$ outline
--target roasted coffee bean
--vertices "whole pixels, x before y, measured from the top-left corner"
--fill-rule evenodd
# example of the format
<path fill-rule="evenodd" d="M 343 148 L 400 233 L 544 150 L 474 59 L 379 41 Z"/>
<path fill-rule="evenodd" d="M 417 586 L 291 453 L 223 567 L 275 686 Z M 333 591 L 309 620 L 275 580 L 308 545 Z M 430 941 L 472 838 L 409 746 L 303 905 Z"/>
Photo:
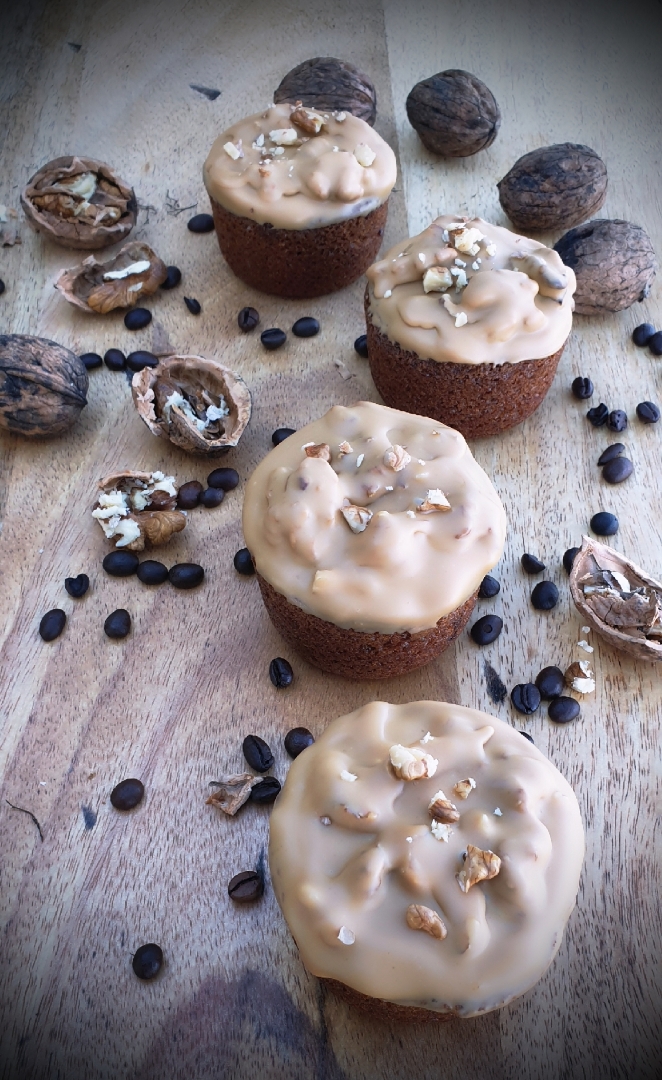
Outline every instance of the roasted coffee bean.
<path fill-rule="evenodd" d="M 191 589 L 196 587 L 203 581 L 205 572 L 202 566 L 194 563 L 177 564 L 170 568 L 168 575 L 168 579 L 173 586 L 179 589 Z"/>
<path fill-rule="evenodd" d="M 637 326 L 632 333 L 632 340 L 636 346 L 642 347 L 647 344 L 655 333 L 655 327 L 650 323 L 644 323 Z"/>
<path fill-rule="evenodd" d="M 238 315 L 237 321 L 240 329 L 245 333 L 253 330 L 259 323 L 260 319 L 259 314 L 255 308 L 249 307 L 243 307 Z"/>
<path fill-rule="evenodd" d="M 179 489 L 177 497 L 177 505 L 180 509 L 184 509 L 188 510 L 196 507 L 204 490 L 203 484 L 197 481 L 190 481 L 182 485 Z"/>
<path fill-rule="evenodd" d="M 269 746 L 263 739 L 256 735 L 251 734 L 245 737 L 242 744 L 242 749 L 245 757 L 249 765 L 257 772 L 266 772 L 274 764 L 274 758 Z"/>
<path fill-rule="evenodd" d="M 240 478 L 238 473 L 233 468 L 217 468 L 210 473 L 207 478 L 207 484 L 211 487 L 221 489 L 226 492 L 234 489 L 238 486 Z"/>
<path fill-rule="evenodd" d="M 485 615 L 474 623 L 470 630 L 470 634 L 475 643 L 481 646 L 492 643 L 500 635 L 503 625 L 503 621 L 498 615 Z"/>
<path fill-rule="evenodd" d="M 234 566 L 237 572 L 245 576 L 252 576 L 255 572 L 255 567 L 250 552 L 246 547 L 236 552 L 233 560 Z"/>
<path fill-rule="evenodd" d="M 269 676 L 274 686 L 278 689 L 285 688 L 291 685 L 294 677 L 293 669 L 287 660 L 278 656 L 270 662 L 269 669 Z"/>
<path fill-rule="evenodd" d="M 209 487 L 204 490 L 200 497 L 200 505 L 201 505 L 207 508 L 215 508 L 221 504 L 225 496 L 225 492 L 223 489 L 215 487 Z"/>
<path fill-rule="evenodd" d="M 0 295 L 2 295 L 5 291 L 6 287 L 4 281 L 3 282 L 1 278 L 0 280 Z"/>
<path fill-rule="evenodd" d="M 278 428 L 272 434 L 272 442 L 274 446 L 277 446 L 287 438 L 296 433 L 296 429 L 288 428 Z"/>
<path fill-rule="evenodd" d="M 103 358 L 98 354 L 90 352 L 92 353 L 85 353 L 79 356 L 87 370 L 93 370 L 103 365 Z"/>
<path fill-rule="evenodd" d="M 592 397 L 594 390 L 594 386 L 590 378 L 581 376 L 574 379 L 571 386 L 572 392 L 575 398 L 582 400 Z"/>
<path fill-rule="evenodd" d="M 149 351 L 141 350 L 137 350 L 129 354 L 126 358 L 126 366 L 131 370 L 135 372 L 141 371 L 146 367 L 153 368 L 157 366 L 159 361 L 157 357 Z"/>
<path fill-rule="evenodd" d="M 117 609 L 106 618 L 104 625 L 104 631 L 109 638 L 116 639 L 123 639 L 130 633 L 131 627 L 131 618 L 129 612 L 125 609 Z"/>
<path fill-rule="evenodd" d="M 547 580 L 538 583 L 533 589 L 531 595 L 532 606 L 538 610 L 550 610 L 554 608 L 558 602 L 559 598 L 559 594 L 557 586 L 551 581 Z"/>
<path fill-rule="evenodd" d="M 578 547 L 571 547 L 565 551 L 562 559 L 564 568 L 567 574 L 570 574 L 576 556 L 581 549 Z"/>
<path fill-rule="evenodd" d="M 656 331 L 648 342 L 648 346 L 653 355 L 659 356 L 662 355 L 662 331 Z"/>
<path fill-rule="evenodd" d="M 368 359 L 367 335 L 363 334 L 356 338 L 354 344 L 354 349 L 359 356 L 364 359 Z"/>
<path fill-rule="evenodd" d="M 260 339 L 263 345 L 267 350 L 272 351 L 277 349 L 284 345 L 286 338 L 285 332 L 278 328 L 271 328 L 262 332 Z"/>
<path fill-rule="evenodd" d="M 599 457 L 597 463 L 600 467 L 622 454 L 625 449 L 625 445 L 619 442 L 617 442 L 608 446 Z"/>
<path fill-rule="evenodd" d="M 302 317 L 295 322 L 292 327 L 292 333 L 296 336 L 302 338 L 308 338 L 317 335 L 320 329 L 320 325 L 319 321 L 312 317 Z"/>
<path fill-rule="evenodd" d="M 120 350 L 115 348 L 110 348 L 104 355 L 104 363 L 109 370 L 116 371 L 126 370 L 126 358 L 124 353 Z"/>
<path fill-rule="evenodd" d="M 529 553 L 524 553 L 521 557 L 521 564 L 525 572 L 532 575 L 542 572 L 547 566 L 537 557 Z"/>
<path fill-rule="evenodd" d="M 73 578 L 68 576 L 64 583 L 66 592 L 73 598 L 80 598 L 85 595 L 89 588 L 89 578 L 86 574 L 82 573 Z"/>
<path fill-rule="evenodd" d="M 478 598 L 492 598 L 500 592 L 500 585 L 499 581 L 490 575 L 486 575 L 481 582 L 478 592 Z"/>
<path fill-rule="evenodd" d="M 124 318 L 124 323 L 126 328 L 131 331 L 136 331 L 145 328 L 152 320 L 152 314 L 148 309 L 137 307 L 127 312 Z"/>
<path fill-rule="evenodd" d="M 638 404 L 636 408 L 637 417 L 643 422 L 647 424 L 657 423 L 660 418 L 660 409 L 654 402 L 645 401 Z"/>
<path fill-rule="evenodd" d="M 285 736 L 284 743 L 286 751 L 291 758 L 295 758 L 305 749 L 315 741 L 311 732 L 304 727 L 299 727 L 291 729 Z"/>
<path fill-rule="evenodd" d="M 254 786 L 251 790 L 249 800 L 259 804 L 273 803 L 277 797 L 281 790 L 281 783 L 274 777 L 265 777 L 262 781 Z"/>
<path fill-rule="evenodd" d="M 520 734 L 526 738 L 529 742 L 534 743 L 534 741 L 530 734 L 524 731 L 519 731 Z"/>
<path fill-rule="evenodd" d="M 67 618 L 65 612 L 61 609 L 56 608 L 49 611 L 42 617 L 39 627 L 39 633 L 43 640 L 49 642 L 59 637 L 65 628 Z"/>
<path fill-rule="evenodd" d="M 516 710 L 524 714 L 532 714 L 539 708 L 541 701 L 541 694 L 537 686 L 532 683 L 517 684 L 511 692 L 511 701 Z"/>
<path fill-rule="evenodd" d="M 550 720 L 559 723 L 566 723 L 576 719 L 580 712 L 580 708 L 579 704 L 575 699 L 565 696 L 558 696 L 551 701 L 548 708 L 548 716 Z"/>
<path fill-rule="evenodd" d="M 139 947 L 133 958 L 132 963 L 133 970 L 137 977 L 144 981 L 152 980 L 159 972 L 163 963 L 163 952 L 159 945 L 152 943 L 148 943 Z"/>
<path fill-rule="evenodd" d="M 627 458 L 623 456 L 618 456 L 607 462 L 604 467 L 602 474 L 605 481 L 611 484 L 618 484 L 626 480 L 633 473 L 633 463 Z"/>
<path fill-rule="evenodd" d="M 199 301 L 194 298 L 184 297 L 184 302 L 187 308 L 190 313 L 196 316 L 200 314 L 202 309 Z"/>
<path fill-rule="evenodd" d="M 590 519 L 590 526 L 596 535 L 603 536 L 609 536 L 613 535 L 618 531 L 619 523 L 616 516 L 608 512 L 598 512 Z"/>
<path fill-rule="evenodd" d="M 609 410 L 606 404 L 600 403 L 599 405 L 593 408 L 589 409 L 586 415 L 591 424 L 595 427 L 600 427 L 606 425 L 609 415 Z"/>
<path fill-rule="evenodd" d="M 160 288 L 164 290 L 169 290 L 174 288 L 180 284 L 182 276 L 181 271 L 177 266 L 172 265 L 167 267 L 167 278 L 161 283 Z"/>
<path fill-rule="evenodd" d="M 139 556 L 133 552 L 117 550 L 113 550 L 104 557 L 102 564 L 104 570 L 112 576 L 119 577 L 127 577 L 137 572 L 139 564 Z"/>
<path fill-rule="evenodd" d="M 542 669 L 536 678 L 535 683 L 543 699 L 551 699 L 562 695 L 565 686 L 564 673 L 557 667 L 553 666 L 549 666 Z"/>
<path fill-rule="evenodd" d="M 207 233 L 213 231 L 214 227 L 213 215 L 202 213 L 193 216 L 187 223 L 188 230 L 194 233 Z"/>
<path fill-rule="evenodd" d="M 256 871 L 245 871 L 234 876 L 230 881 L 228 885 L 228 893 L 231 899 L 238 903 L 246 903 L 254 901 L 260 898 L 264 892 L 264 883 L 262 875 Z"/>
<path fill-rule="evenodd" d="M 618 432 L 625 430 L 628 422 L 626 413 L 622 410 L 614 410 L 609 413 L 607 423 L 608 429 Z"/>
<path fill-rule="evenodd" d="M 162 585 L 168 578 L 168 568 L 162 563 L 155 560 L 145 560 L 140 563 L 136 572 L 139 580 L 146 585 Z"/>
<path fill-rule="evenodd" d="M 133 778 L 127 778 L 115 786 L 110 795 L 110 801 L 114 808 L 121 811 L 127 811 L 133 809 L 142 801 L 144 794 L 144 785 L 140 780 Z"/>

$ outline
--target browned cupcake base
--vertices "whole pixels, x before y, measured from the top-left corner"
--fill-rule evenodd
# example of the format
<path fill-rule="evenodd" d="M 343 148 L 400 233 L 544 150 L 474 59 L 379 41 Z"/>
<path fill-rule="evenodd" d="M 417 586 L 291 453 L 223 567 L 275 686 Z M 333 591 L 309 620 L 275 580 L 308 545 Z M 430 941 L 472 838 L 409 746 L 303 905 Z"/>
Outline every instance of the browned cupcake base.
<path fill-rule="evenodd" d="M 449 1007 L 443 1011 L 437 1012 L 423 1007 L 402 1005 L 382 999 L 377 999 L 361 993 L 336 980 L 330 979 L 321 979 L 322 983 L 333 993 L 351 1005 L 381 1021 L 401 1023 L 443 1023 L 458 1018 L 457 1012 Z"/>
<path fill-rule="evenodd" d="M 343 628 L 305 612 L 275 590 L 261 575 L 257 574 L 263 600 L 273 624 L 286 641 L 309 663 L 327 672 L 355 680 L 388 678 L 405 674 L 432 661 L 446 649 L 463 630 L 473 610 L 477 596 L 477 591 L 455 610 L 440 619 L 434 627 L 417 633 L 406 632 L 393 634 L 369 633 Z"/>
<path fill-rule="evenodd" d="M 362 275 L 375 259 L 380 248 L 388 210 L 388 200 L 367 215 L 312 229 L 292 230 L 275 228 L 232 213 L 220 206 L 214 199 L 210 199 L 218 241 L 222 253 L 233 272 L 248 285 L 266 293 L 288 298 L 309 298 L 323 295 L 344 288 Z"/>
<path fill-rule="evenodd" d="M 369 308 L 369 297 L 367 289 L 365 300 L 369 363 L 374 382 L 385 403 L 390 407 L 433 418 L 460 431 L 465 438 L 470 439 L 495 435 L 523 421 L 537 409 L 551 386 L 564 346 L 548 357 L 514 363 L 473 365 L 424 359 L 393 342 L 373 324 Z"/>

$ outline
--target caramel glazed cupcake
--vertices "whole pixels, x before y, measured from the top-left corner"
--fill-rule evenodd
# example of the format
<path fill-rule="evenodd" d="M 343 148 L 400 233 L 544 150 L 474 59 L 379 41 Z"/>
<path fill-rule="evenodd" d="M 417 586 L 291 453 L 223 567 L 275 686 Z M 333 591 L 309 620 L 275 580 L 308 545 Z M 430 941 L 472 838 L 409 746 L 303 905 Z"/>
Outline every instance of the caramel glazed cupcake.
<path fill-rule="evenodd" d="M 366 312 L 369 359 L 374 382 L 387 405 L 432 417 L 459 429 L 467 439 L 494 435 L 524 420 L 539 406 L 551 384 L 571 326 L 576 282 L 573 270 L 563 264 L 557 251 L 477 218 L 470 219 L 441 216 L 417 237 L 396 246 L 367 271 Z"/>
<path fill-rule="evenodd" d="M 379 251 L 387 214 L 388 198 L 396 178 L 396 161 L 392 150 L 366 122 L 346 112 L 321 112 L 291 104 L 280 104 L 238 122 L 215 140 L 204 167 L 204 180 L 208 191 L 221 252 L 235 274 L 246 283 L 265 292 L 289 298 L 315 297 L 343 288 L 364 273 Z"/>
<path fill-rule="evenodd" d="M 399 412 L 368 401 L 349 407 L 335 406 L 321 418 L 293 434 L 268 454 L 247 483 L 243 514 L 244 535 L 255 564 L 264 603 L 275 627 L 306 661 L 328 672 L 354 679 L 384 678 L 405 673 L 431 661 L 457 637 L 470 616 L 482 578 L 501 556 L 505 540 L 506 516 L 496 492 L 459 433 L 432 420 Z"/>
<path fill-rule="evenodd" d="M 449 704 L 425 701 L 402 705 L 373 702 L 331 723 L 319 739 L 294 760 L 271 817 L 269 859 L 274 890 L 305 967 L 352 1001 L 388 1019 L 414 1021 L 474 1016 L 498 1008 L 535 985 L 555 956 L 576 897 L 584 851 L 583 829 L 577 800 L 569 784 L 543 754 L 512 727 L 484 713 Z"/>

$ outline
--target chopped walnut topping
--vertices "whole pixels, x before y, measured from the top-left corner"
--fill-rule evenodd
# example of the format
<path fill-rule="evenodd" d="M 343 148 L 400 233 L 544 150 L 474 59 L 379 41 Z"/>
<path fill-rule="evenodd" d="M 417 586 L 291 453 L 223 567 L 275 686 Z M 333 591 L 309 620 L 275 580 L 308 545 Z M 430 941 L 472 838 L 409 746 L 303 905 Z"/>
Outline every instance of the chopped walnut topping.
<path fill-rule="evenodd" d="M 359 164 L 364 167 L 370 167 L 376 158 L 376 153 L 367 144 L 359 143 L 354 151 L 354 155 Z"/>
<path fill-rule="evenodd" d="M 476 788 L 476 781 L 470 777 L 456 783 L 453 789 L 453 793 L 458 797 L 462 799 L 466 799 L 472 790 Z"/>
<path fill-rule="evenodd" d="M 340 774 L 340 778 L 345 781 L 352 782 L 356 781 L 358 779 L 357 775 L 352 773 L 345 769 L 343 769 Z"/>
<path fill-rule="evenodd" d="M 327 462 L 330 462 L 331 454 L 329 445 L 320 443 L 321 444 L 306 444 L 303 448 L 307 456 L 313 458 L 320 458 Z"/>
<path fill-rule="evenodd" d="M 373 515 L 372 511 L 367 508 L 349 504 L 341 507 L 341 512 L 352 532 L 357 534 L 365 531 Z"/>
<path fill-rule="evenodd" d="M 290 146 L 299 144 L 299 136 L 294 128 L 287 128 L 285 129 L 275 129 L 269 132 L 269 139 L 278 146 Z"/>
<path fill-rule="evenodd" d="M 438 914 L 434 911 L 426 906 L 418 904 L 410 904 L 406 911 L 406 920 L 409 927 L 414 930 L 421 930 L 426 932 L 436 939 L 442 940 L 446 937 L 447 933 L 446 927 Z"/>
<path fill-rule="evenodd" d="M 576 692 L 582 694 L 594 693 L 596 686 L 595 679 L 588 660 L 580 660 L 571 664 L 566 671 L 564 676 L 566 684 Z"/>
<path fill-rule="evenodd" d="M 411 461 L 411 457 L 403 447 L 396 443 L 386 451 L 383 458 L 384 464 L 396 472 L 400 471 L 406 467 Z"/>
<path fill-rule="evenodd" d="M 493 879 L 499 872 L 502 860 L 491 850 L 483 850 L 476 846 L 468 844 L 466 853 L 464 867 L 456 876 L 460 889 L 466 894 L 473 885 L 483 880 Z"/>
<path fill-rule="evenodd" d="M 343 111 L 339 111 L 333 113 L 334 118 L 339 122 L 343 122 L 346 118 L 346 113 Z"/>
<path fill-rule="evenodd" d="M 452 508 L 446 497 L 440 489 L 429 489 L 427 493 L 426 498 L 418 507 L 419 512 L 425 513 L 438 512 L 449 512 Z"/>
<path fill-rule="evenodd" d="M 391 764 L 398 779 L 410 781 L 434 776 L 439 762 L 417 747 L 406 747 L 396 743 L 390 749 L 389 754 Z"/>
<path fill-rule="evenodd" d="M 453 824 L 459 820 L 460 815 L 455 805 L 447 798 L 442 790 L 438 790 L 432 798 L 428 806 L 428 812 L 436 821 L 448 824 Z"/>
<path fill-rule="evenodd" d="M 448 267 L 433 266 L 426 271 L 423 277 L 423 287 L 426 294 L 430 292 L 443 292 L 453 285 L 453 278 Z"/>
<path fill-rule="evenodd" d="M 496 254 L 496 244 L 491 243 L 485 246 L 485 250 L 486 254 L 490 257 L 494 257 Z"/>
<path fill-rule="evenodd" d="M 455 317 L 455 324 L 456 328 L 460 327 L 467 324 L 468 320 L 468 315 L 464 312 L 458 312 Z"/>
<path fill-rule="evenodd" d="M 242 146 L 229 141 L 224 144 L 223 148 L 227 155 L 234 160 L 237 160 L 243 158 L 244 154 Z"/>
<path fill-rule="evenodd" d="M 300 130 L 306 134 L 312 136 L 319 134 L 324 124 L 324 117 L 313 109 L 303 107 L 300 101 L 290 115 L 291 122 Z"/>
<path fill-rule="evenodd" d="M 339 940 L 346 945 L 352 945 L 356 941 L 354 932 L 345 926 L 341 926 L 337 935 Z"/>
<path fill-rule="evenodd" d="M 252 788 L 261 781 L 262 777 L 245 773 L 222 778 L 218 781 L 213 781 L 212 785 L 219 789 L 207 798 L 206 804 L 216 806 L 230 816 L 234 816 L 240 808 L 249 798 Z"/>
<path fill-rule="evenodd" d="M 339 456 L 345 456 L 349 454 L 353 453 L 353 449 L 348 441 L 344 440 L 339 446 L 338 451 Z"/>
<path fill-rule="evenodd" d="M 434 820 L 432 820 L 430 827 L 431 831 L 436 840 L 448 843 L 452 832 L 451 825 Z"/>
<path fill-rule="evenodd" d="M 453 245 L 458 251 L 475 257 L 480 251 L 479 241 L 485 238 L 479 229 L 463 227 L 455 231 Z"/>

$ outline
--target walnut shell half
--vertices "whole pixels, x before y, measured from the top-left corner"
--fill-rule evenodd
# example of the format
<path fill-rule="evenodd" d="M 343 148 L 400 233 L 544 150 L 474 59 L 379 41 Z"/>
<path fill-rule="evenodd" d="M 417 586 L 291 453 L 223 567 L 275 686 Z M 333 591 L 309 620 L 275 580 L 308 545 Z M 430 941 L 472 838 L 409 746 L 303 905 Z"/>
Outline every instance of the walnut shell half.
<path fill-rule="evenodd" d="M 46 437 L 61 434 L 74 423 L 87 403 L 88 373 L 80 357 L 52 340 L 25 335 L 0 335 L 0 426 L 12 432 L 31 437 Z"/>
<path fill-rule="evenodd" d="M 167 276 L 167 267 L 147 244 L 134 241 L 123 246 L 115 256 L 106 262 L 99 262 L 94 255 L 90 255 L 80 264 L 68 270 L 61 271 L 54 285 L 69 302 L 87 312 L 96 312 L 104 314 L 114 309 L 133 306 L 144 296 L 153 294 Z"/>
<path fill-rule="evenodd" d="M 470 156 L 490 146 L 496 137 L 501 123 L 501 113 L 493 94 L 485 84 L 473 74 L 459 69 L 450 69 L 434 75 L 416 84 L 407 96 L 406 109 L 408 118 L 426 148 L 433 153 L 447 157 L 461 157 Z"/>
<path fill-rule="evenodd" d="M 142 551 L 147 546 L 163 546 L 174 533 L 184 530 L 188 518 L 180 511 L 176 510 L 178 487 L 173 476 L 167 476 L 159 471 L 151 473 L 127 470 L 105 476 L 98 484 L 99 494 L 92 513 L 106 536 L 117 548 L 132 551 Z"/>
<path fill-rule="evenodd" d="M 575 558 L 569 580 L 572 598 L 583 619 L 615 648 L 641 660 L 662 662 L 662 584 L 613 549 L 584 535 L 582 546 Z"/>
<path fill-rule="evenodd" d="M 133 400 L 140 416 L 153 434 L 166 438 L 189 453 L 208 455 L 220 455 L 237 445 L 250 419 L 251 411 L 251 398 L 249 390 L 241 377 L 218 362 L 204 357 L 175 355 L 163 358 L 155 368 L 146 368 L 134 375 L 132 383 Z"/>
<path fill-rule="evenodd" d="M 566 232 L 554 246 L 565 265 L 573 269 L 577 278 L 577 288 L 574 296 L 575 313 L 591 315 L 620 311 L 647 297 L 657 268 L 657 260 L 650 238 L 642 227 L 619 219 L 597 219 Z"/>
<path fill-rule="evenodd" d="M 589 218 L 603 206 L 607 192 L 607 171 L 603 161 L 594 150 L 582 144 L 562 143 L 537 149 L 521 156 L 497 185 L 501 206 L 514 226 L 524 233 L 572 227 Z"/>
<path fill-rule="evenodd" d="M 134 192 L 107 164 L 87 157 L 68 156 L 55 159 L 42 166 L 30 179 L 21 196 L 21 204 L 29 224 L 37 232 L 45 235 L 62 246 L 75 249 L 97 250 L 124 239 L 135 225 L 137 216 L 137 204 Z"/>
<path fill-rule="evenodd" d="M 315 57 L 300 64 L 287 73 L 275 91 L 273 99 L 275 104 L 300 102 L 305 107 L 321 110 L 350 112 L 373 127 L 376 116 L 376 90 L 370 79 L 350 63 L 331 57 Z"/>

